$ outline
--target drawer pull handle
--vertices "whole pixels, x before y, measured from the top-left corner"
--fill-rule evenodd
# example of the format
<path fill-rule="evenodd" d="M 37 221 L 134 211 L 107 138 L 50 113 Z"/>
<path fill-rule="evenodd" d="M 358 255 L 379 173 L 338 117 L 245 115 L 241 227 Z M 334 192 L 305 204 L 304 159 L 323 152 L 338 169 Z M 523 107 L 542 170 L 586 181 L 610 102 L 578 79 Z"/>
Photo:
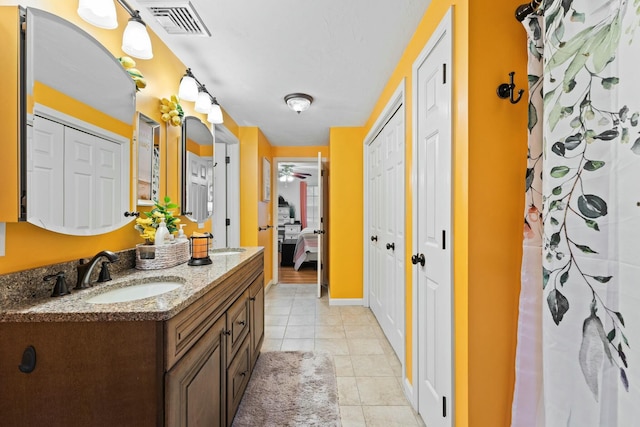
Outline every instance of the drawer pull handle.
<path fill-rule="evenodd" d="M 255 297 L 251 297 L 250 300 L 250 301 L 254 301 L 257 299 Z"/>
<path fill-rule="evenodd" d="M 246 321 L 244 320 L 240 321 L 237 323 L 242 326 L 245 326 L 246 325 Z"/>
<path fill-rule="evenodd" d="M 245 377 L 247 375 L 248 371 L 244 371 L 239 374 L 243 377 Z"/>
<path fill-rule="evenodd" d="M 231 331 L 229 330 L 224 330 L 222 331 L 223 335 L 227 335 L 227 336 L 231 335 Z"/>

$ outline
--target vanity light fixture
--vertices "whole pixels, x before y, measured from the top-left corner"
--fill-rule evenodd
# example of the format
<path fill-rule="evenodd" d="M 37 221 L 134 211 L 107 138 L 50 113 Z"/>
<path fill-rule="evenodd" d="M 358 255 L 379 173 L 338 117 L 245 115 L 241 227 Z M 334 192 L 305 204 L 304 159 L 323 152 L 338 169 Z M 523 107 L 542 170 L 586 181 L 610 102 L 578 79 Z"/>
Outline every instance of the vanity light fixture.
<path fill-rule="evenodd" d="M 185 101 L 196 102 L 198 95 L 198 85 L 195 78 L 192 73 L 191 69 L 187 69 L 185 74 L 182 78 L 180 82 L 178 93 L 179 98 Z"/>
<path fill-rule="evenodd" d="M 181 100 L 195 102 L 194 110 L 200 113 L 207 114 L 207 122 L 214 124 L 222 124 L 224 121 L 221 108 L 216 98 L 212 96 L 206 88 L 204 84 L 200 83 L 189 67 L 181 79 L 178 92 L 178 96 Z"/>
<path fill-rule="evenodd" d="M 122 51 L 133 57 L 141 59 L 151 59 L 153 55 L 151 41 L 144 22 L 141 18 L 139 12 L 131 7 L 125 0 L 116 0 L 127 12 L 131 17 L 123 33 Z M 77 11 L 80 17 L 87 22 L 98 27 L 108 29 L 115 29 L 118 25 L 115 7 L 113 0 L 79 0 L 79 5 Z"/>
<path fill-rule="evenodd" d="M 208 122 L 214 124 L 222 124 L 224 120 L 223 121 L 223 116 L 221 108 L 217 101 L 218 100 L 214 97 L 213 96 L 211 109 L 208 114 L 207 119 Z"/>
<path fill-rule="evenodd" d="M 313 97 L 307 94 L 301 93 L 293 93 L 285 96 L 284 99 L 286 103 L 291 109 L 299 114 L 303 111 L 306 111 L 310 106 L 313 101 Z"/>
<path fill-rule="evenodd" d="M 201 85 L 199 89 L 197 99 L 196 99 L 194 108 L 196 112 L 207 114 L 210 112 L 212 104 L 211 98 L 209 94 L 204 85 Z"/>

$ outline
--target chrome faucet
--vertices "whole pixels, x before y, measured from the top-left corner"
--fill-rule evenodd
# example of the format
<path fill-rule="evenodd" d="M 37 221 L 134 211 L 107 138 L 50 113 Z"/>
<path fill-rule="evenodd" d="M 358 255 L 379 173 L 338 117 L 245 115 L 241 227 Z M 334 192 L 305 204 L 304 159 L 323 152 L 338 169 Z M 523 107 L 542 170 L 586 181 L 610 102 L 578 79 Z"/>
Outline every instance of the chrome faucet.
<path fill-rule="evenodd" d="M 103 250 L 96 254 L 88 263 L 84 263 L 83 259 L 80 260 L 80 264 L 76 266 L 77 270 L 77 281 L 75 289 L 84 289 L 91 286 L 90 281 L 91 275 L 94 268 L 100 258 L 104 256 L 111 262 L 115 262 L 119 259 L 118 255 L 112 252 L 107 250 Z"/>

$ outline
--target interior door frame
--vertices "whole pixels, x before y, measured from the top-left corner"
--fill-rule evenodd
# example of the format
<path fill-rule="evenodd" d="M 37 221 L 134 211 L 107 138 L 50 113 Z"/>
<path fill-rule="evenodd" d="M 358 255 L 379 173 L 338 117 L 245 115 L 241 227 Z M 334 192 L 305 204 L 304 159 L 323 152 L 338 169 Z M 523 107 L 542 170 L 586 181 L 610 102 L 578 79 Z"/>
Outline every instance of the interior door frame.
<path fill-rule="evenodd" d="M 239 168 L 239 139 L 222 124 L 213 125 L 214 147 L 221 147 L 224 145 L 225 152 L 217 154 L 214 148 L 214 162 L 218 164 L 214 168 L 214 177 L 224 168 L 224 176 L 221 181 L 214 178 L 214 202 L 222 203 L 224 207 L 224 212 L 220 212 L 220 208 L 214 204 L 214 214 L 212 220 L 212 231 L 215 237 L 224 234 L 224 239 L 217 239 L 221 244 L 224 240 L 224 247 L 239 247 L 240 235 L 239 183 L 240 179 Z M 219 197 L 221 189 L 225 190 L 223 200 Z M 226 226 L 226 219 L 230 219 L 230 224 Z M 225 163 L 229 156 L 229 164 Z"/>
<path fill-rule="evenodd" d="M 403 110 L 404 115 L 403 119 L 405 134 L 404 132 L 405 148 L 405 173 L 402 178 L 405 179 L 405 194 L 403 198 L 406 207 L 406 149 L 407 145 L 406 124 L 406 116 L 407 112 L 405 95 L 406 87 L 406 80 L 404 77 L 395 90 L 382 111 L 365 137 L 363 145 L 363 159 L 364 163 L 363 172 L 363 210 L 364 214 L 363 235 L 364 260 L 363 265 L 363 306 L 370 307 L 369 294 L 369 250 L 369 238 L 368 234 L 369 226 L 369 217 L 368 213 L 369 197 L 368 187 L 369 183 L 369 168 L 370 162 L 368 150 L 370 145 L 401 106 L 406 106 Z M 400 360 L 402 367 L 403 384 L 405 389 L 405 394 L 411 391 L 411 386 L 406 379 L 406 292 L 406 282 L 407 278 L 405 273 L 405 278 L 403 298 L 405 302 L 404 307 L 403 325 L 405 340 L 404 360 Z M 407 233 L 408 226 L 405 221 L 405 246 L 409 233 Z M 407 247 L 403 248 L 406 257 Z"/>
<path fill-rule="evenodd" d="M 278 273 L 279 275 L 278 250 L 277 227 L 278 208 L 277 197 L 279 194 L 279 188 L 280 182 L 277 176 L 278 170 L 278 164 L 282 162 L 295 162 L 316 163 L 318 159 L 317 154 L 313 157 L 273 157 L 272 160 L 272 205 L 271 219 L 269 222 L 274 224 L 275 236 L 272 243 L 273 257 L 273 276 L 272 283 L 276 284 L 279 283 Z M 324 157 L 322 157 L 323 165 L 328 160 Z M 326 259 L 322 262 L 327 263 L 329 259 Z M 329 202 L 323 199 L 323 203 L 327 203 Z M 325 232 L 329 232 L 328 231 L 325 227 Z M 323 197 L 323 195 L 319 195 L 319 197 Z"/>
<path fill-rule="evenodd" d="M 416 82 L 412 89 L 412 163 L 411 183 L 412 191 L 412 208 L 411 239 L 412 243 L 411 254 L 418 253 L 418 241 L 414 231 L 418 229 L 417 185 L 418 181 L 418 108 L 418 86 Z M 412 405 L 417 411 L 419 394 L 418 385 L 419 380 L 418 363 L 419 332 L 418 317 L 418 269 L 413 266 L 411 274 L 412 292 L 412 382 L 415 386 L 411 398 Z M 453 7 L 449 7 L 412 66 L 412 81 L 417 82 L 419 68 L 444 36 L 448 34 L 451 39 L 453 48 L 454 37 L 453 28 Z M 452 204 L 451 211 L 452 218 L 449 241 L 452 255 L 451 264 L 452 270 L 451 274 L 452 304 L 451 308 L 452 320 L 452 346 L 451 350 L 452 360 L 451 407 L 452 425 L 455 425 L 455 329 L 454 302 L 455 277 L 453 273 L 454 256 L 453 258 L 454 224 L 453 218 L 454 210 Z M 453 124 L 453 116 L 451 112 L 450 119 L 452 142 L 451 188 L 453 194 L 455 176 L 453 166 L 454 151 L 453 146 L 454 139 Z M 453 112 L 455 102 L 453 84 L 453 78 L 452 83 L 450 107 Z M 454 63 L 453 52 L 451 52 L 451 65 L 447 75 L 453 76 Z M 452 194 L 452 203 L 454 199 Z"/>

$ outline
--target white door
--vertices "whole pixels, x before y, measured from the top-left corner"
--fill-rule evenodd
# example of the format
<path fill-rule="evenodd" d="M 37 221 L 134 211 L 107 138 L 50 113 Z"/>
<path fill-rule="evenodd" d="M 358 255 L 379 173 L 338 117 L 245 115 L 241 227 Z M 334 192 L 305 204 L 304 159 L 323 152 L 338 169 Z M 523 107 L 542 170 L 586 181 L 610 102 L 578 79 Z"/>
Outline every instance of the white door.
<path fill-rule="evenodd" d="M 368 208 L 370 235 L 369 267 L 370 291 L 369 299 L 371 308 L 386 336 L 400 360 L 404 360 L 405 280 L 404 270 L 405 266 L 404 254 L 405 236 L 404 159 L 405 155 L 404 120 L 404 107 L 401 105 L 388 121 L 370 146 L 369 179 L 368 191 L 370 204 Z"/>
<path fill-rule="evenodd" d="M 452 362 L 452 270 L 451 153 L 451 29 L 450 25 L 444 29 L 440 26 L 427 46 L 425 58 L 414 65 L 414 77 L 417 82 L 417 101 L 416 116 L 417 134 L 414 152 L 415 160 L 416 186 L 414 193 L 417 209 L 414 219 L 414 229 L 417 235 L 412 259 L 417 277 L 418 410 L 429 427 L 452 426 L 452 383 L 453 379 Z"/>
<path fill-rule="evenodd" d="M 323 239 L 325 231 L 324 223 L 323 206 L 324 203 L 323 198 L 323 169 L 321 153 L 318 152 L 317 162 L 318 182 L 317 190 L 318 196 L 317 198 L 318 202 L 317 210 L 318 226 L 317 234 L 318 244 L 317 267 L 317 297 L 321 298 L 323 275 L 323 270 L 322 266 L 323 260 Z"/>
<path fill-rule="evenodd" d="M 216 137 L 214 152 L 214 195 L 213 204 L 212 227 L 213 231 L 212 248 L 220 248 L 229 247 L 227 244 L 227 203 L 226 199 L 227 195 L 227 182 L 226 178 L 227 172 L 226 155 L 226 144 L 218 142 Z"/>

